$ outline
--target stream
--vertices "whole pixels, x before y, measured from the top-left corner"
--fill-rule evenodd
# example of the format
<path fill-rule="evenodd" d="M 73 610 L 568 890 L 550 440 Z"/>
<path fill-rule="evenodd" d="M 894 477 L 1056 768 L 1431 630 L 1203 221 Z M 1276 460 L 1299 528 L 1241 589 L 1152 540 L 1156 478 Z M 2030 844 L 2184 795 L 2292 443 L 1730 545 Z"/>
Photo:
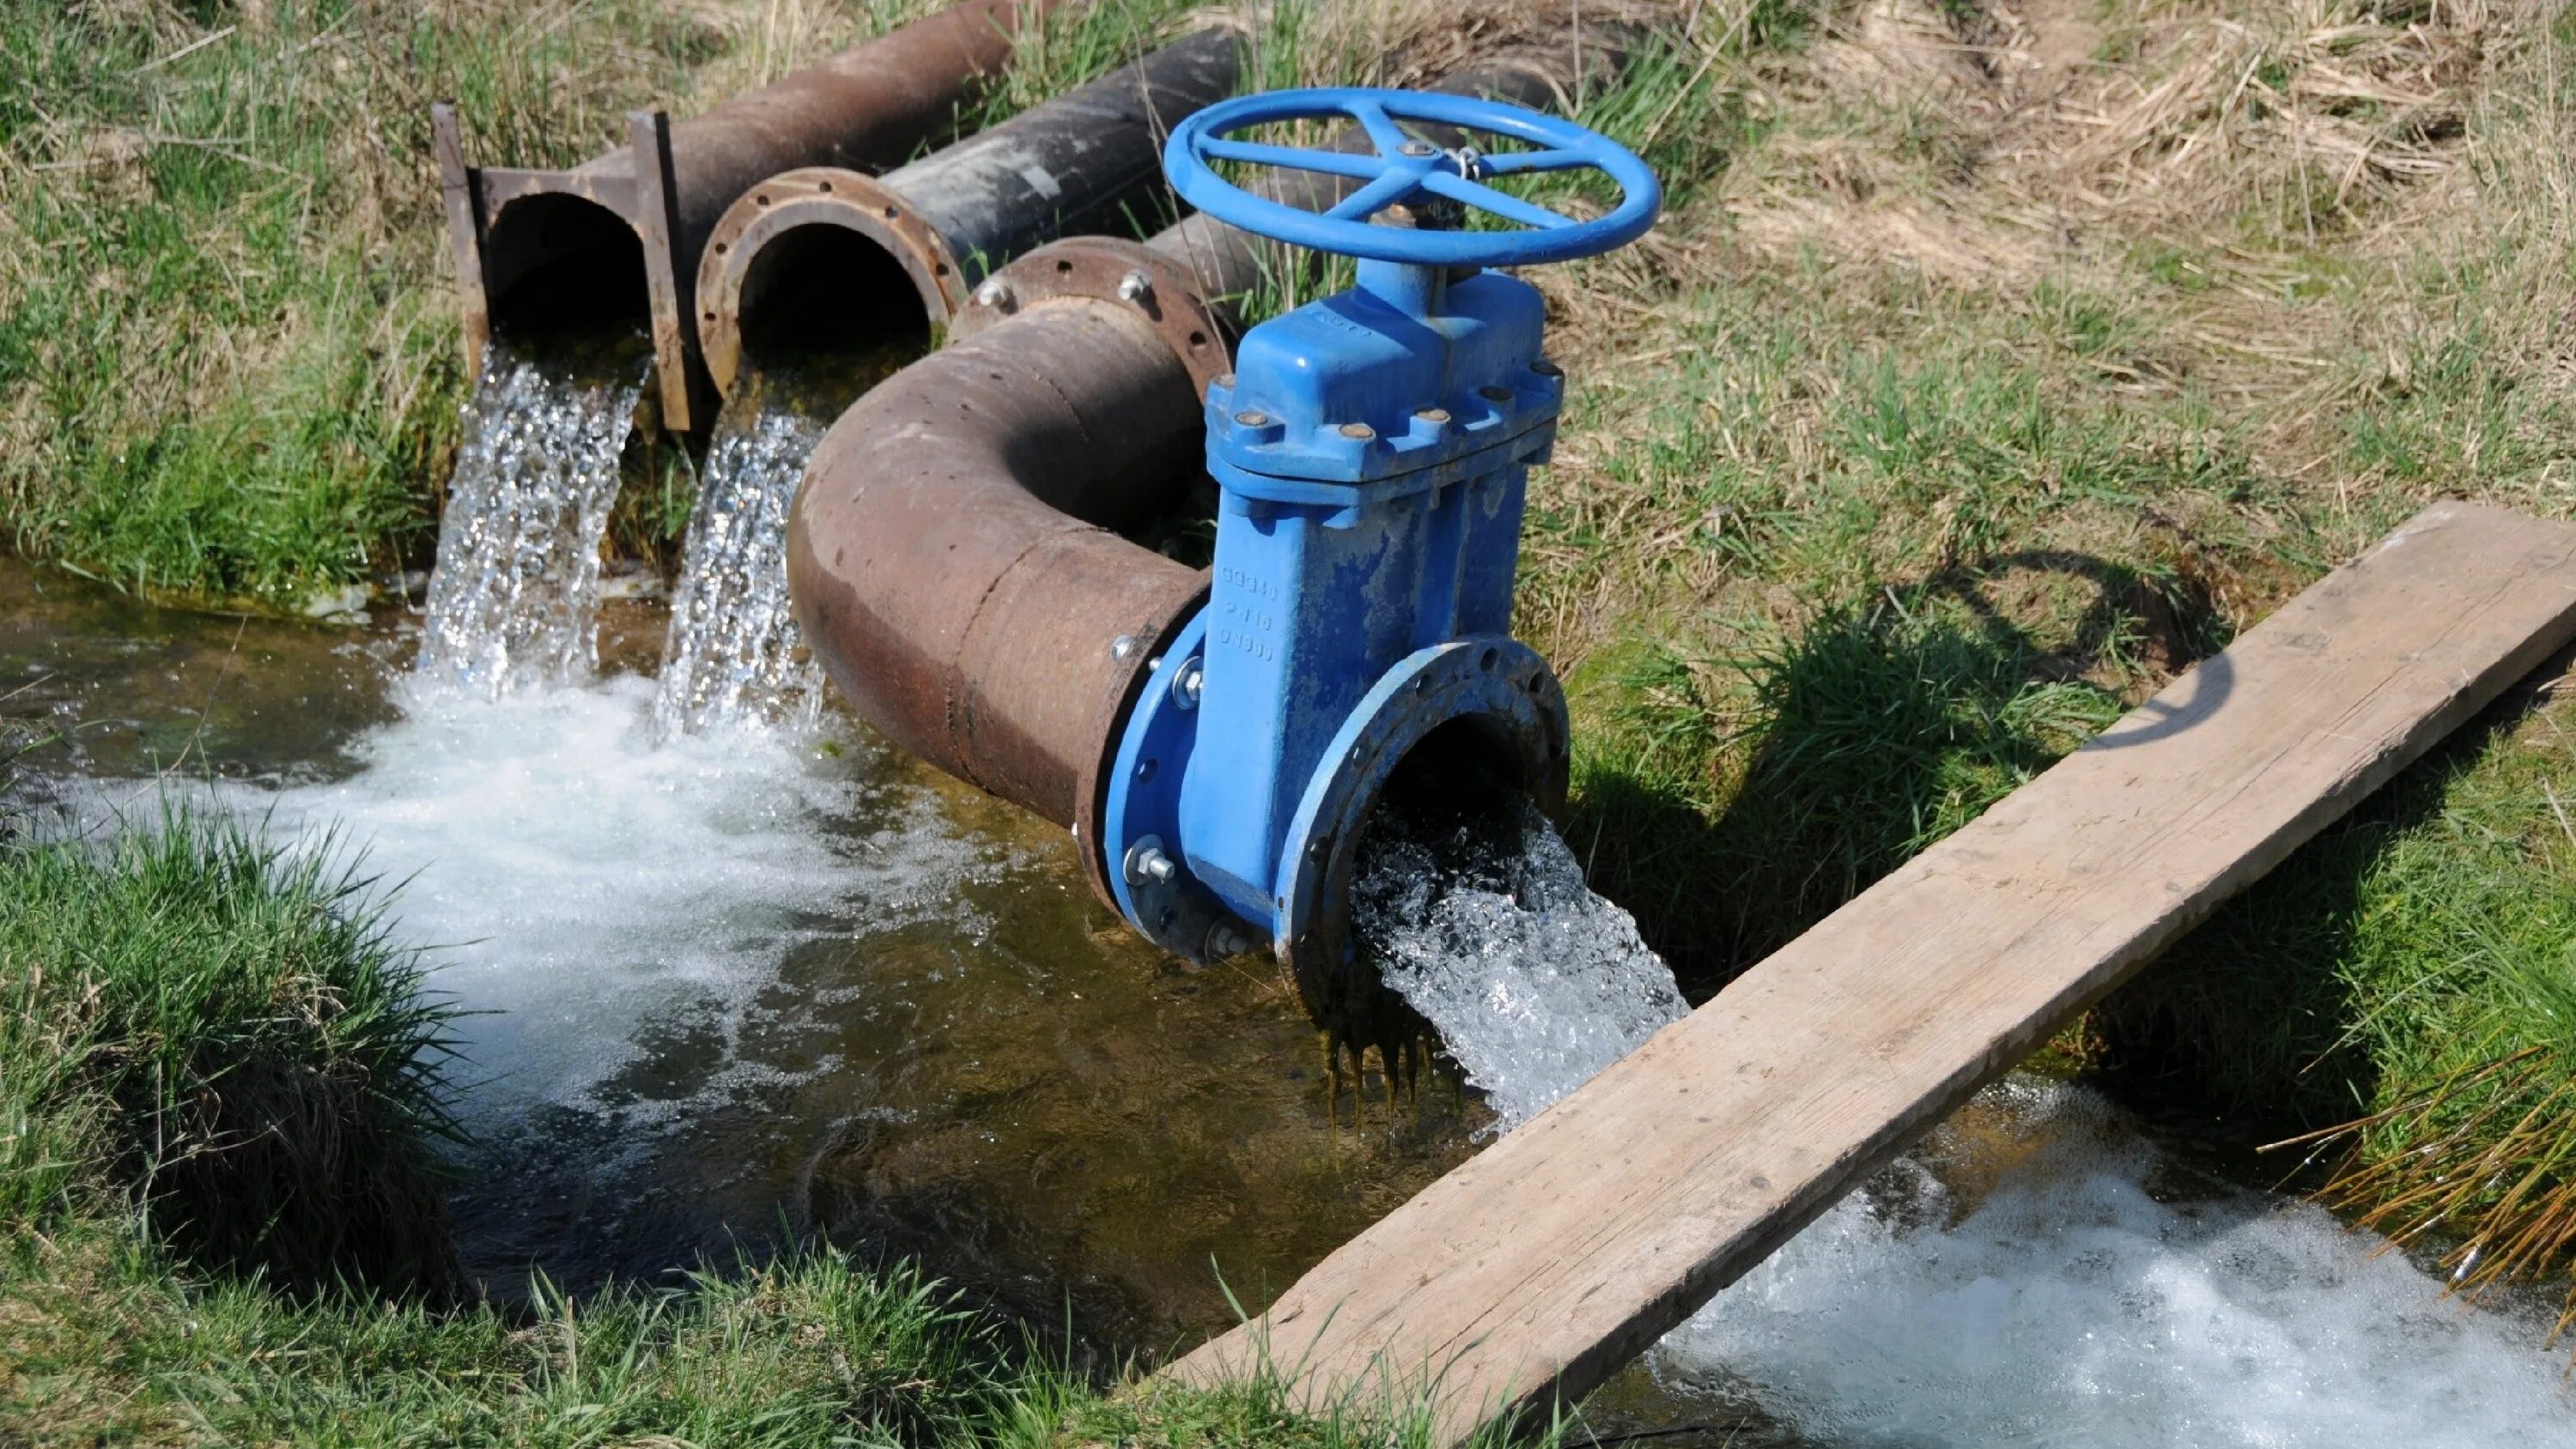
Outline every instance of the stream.
<path fill-rule="evenodd" d="M 398 929 L 430 950 L 431 986 L 467 1010 L 465 1119 L 476 1140 L 457 1205 L 467 1263 L 500 1296 L 522 1291 L 531 1266 L 573 1289 L 678 1270 L 815 1231 L 867 1251 L 914 1254 L 981 1300 L 1058 1325 L 1107 1354 L 1158 1353 L 1232 1321 L 1223 1283 L 1254 1303 L 1680 1009 L 1668 976 L 1539 820 L 1513 850 L 1393 859 L 1369 908 L 1402 984 L 1441 1030 L 1458 1067 L 1409 1107 L 1330 1116 L 1317 1040 L 1287 987 L 1250 964 L 1193 972 L 1143 946 L 1091 897 L 1065 834 L 915 764 L 834 712 L 669 731 L 654 719 L 668 611 L 632 600 L 595 600 L 597 669 L 456 678 L 421 668 L 423 620 L 400 608 L 356 629 L 156 610 L 59 573 L 0 563 L 0 663 L 15 714 L 70 731 L 31 761 L 31 789 L 73 824 L 150 817 L 160 791 L 207 792 L 299 839 L 336 827 L 396 895 Z M 1603 1390 L 1588 1425 L 1715 1445 L 2576 1444 L 2576 1416 L 2536 1301 L 2463 1310 L 2417 1265 L 2314 1209 L 2246 1185 L 2222 1155 L 2154 1133 L 2079 1087 L 2018 1077 L 1991 1090 Z"/>

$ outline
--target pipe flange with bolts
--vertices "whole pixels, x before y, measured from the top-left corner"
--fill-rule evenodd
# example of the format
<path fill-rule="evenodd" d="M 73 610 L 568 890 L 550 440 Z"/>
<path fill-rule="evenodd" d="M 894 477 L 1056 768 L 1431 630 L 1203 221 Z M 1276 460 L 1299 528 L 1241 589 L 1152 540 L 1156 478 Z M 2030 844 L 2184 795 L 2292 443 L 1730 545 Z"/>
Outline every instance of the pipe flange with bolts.
<path fill-rule="evenodd" d="M 784 172 L 746 191 L 719 219 L 701 259 L 697 288 L 698 321 L 705 364 L 719 392 L 730 394 L 740 374 L 743 351 L 742 319 L 754 261 L 774 238 L 802 226 L 829 224 L 859 233 L 900 263 L 934 328 L 946 324 L 967 303 L 966 277 L 944 238 L 901 196 L 870 176 L 841 168 L 817 167 Z"/>
<path fill-rule="evenodd" d="M 1226 335 L 1218 315 L 1203 296 L 1198 280 L 1186 265 L 1137 241 L 1086 235 L 1063 239 L 1036 249 L 988 277 L 951 321 L 952 336 L 969 339 L 1012 317 L 1068 301 L 1103 303 L 1139 317 L 1173 350 L 1201 395 L 1230 365 Z"/>

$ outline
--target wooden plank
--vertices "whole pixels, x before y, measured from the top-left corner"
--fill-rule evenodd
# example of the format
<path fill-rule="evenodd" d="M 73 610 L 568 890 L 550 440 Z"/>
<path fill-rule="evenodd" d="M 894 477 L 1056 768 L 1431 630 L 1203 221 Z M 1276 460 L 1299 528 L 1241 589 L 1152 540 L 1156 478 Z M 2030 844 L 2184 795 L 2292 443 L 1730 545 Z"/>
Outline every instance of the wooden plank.
<path fill-rule="evenodd" d="M 1539 1412 L 1596 1386 L 2175 938 L 2576 636 L 2576 529 L 2472 504 L 2437 504 L 1951 838 L 1894 873 L 1599 1077 L 1439 1181 L 1326 1259 L 1255 1322 L 1207 1344 L 1172 1370 L 1201 1383 L 1250 1365 L 1260 1353 L 1297 1376 L 1308 1404 L 1436 1382 L 1445 1435 L 1455 1441 L 1504 1408 Z"/>

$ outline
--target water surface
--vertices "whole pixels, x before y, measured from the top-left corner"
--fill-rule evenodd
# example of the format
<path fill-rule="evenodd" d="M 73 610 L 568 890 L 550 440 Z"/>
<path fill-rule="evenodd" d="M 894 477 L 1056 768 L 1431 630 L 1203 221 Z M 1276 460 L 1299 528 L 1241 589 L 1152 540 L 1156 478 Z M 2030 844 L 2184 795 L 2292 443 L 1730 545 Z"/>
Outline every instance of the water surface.
<path fill-rule="evenodd" d="M 653 725 L 660 610 L 603 604 L 600 676 L 490 696 L 411 674 L 419 623 L 393 608 L 363 631 L 152 610 L 65 575 L 0 564 L 0 676 L 17 682 L 11 712 L 78 729 L 37 757 L 38 788 L 86 814 L 148 810 L 160 789 L 212 791 L 286 832 L 343 827 L 400 893 L 400 929 L 435 948 L 432 984 L 469 1009 L 471 1159 L 459 1211 L 472 1267 L 505 1294 L 535 1265 L 577 1288 L 611 1275 L 645 1277 L 808 1233 L 921 1258 L 979 1295 L 1117 1352 L 1166 1350 L 1231 1321 L 1217 1269 L 1255 1304 L 1473 1150 L 1476 1136 L 1567 1091 L 1678 1008 L 1623 912 L 1581 891 L 1562 844 L 1543 834 L 1461 869 L 1415 860 L 1383 896 L 1419 1005 L 1493 1100 L 1435 1081 L 1412 1105 L 1330 1115 L 1318 1044 L 1288 990 L 1262 969 L 1183 970 L 1140 944 L 1091 898 L 1063 833 L 929 772 L 827 712 L 810 728 L 727 728 L 673 738 Z M 2576 1444 L 2562 1369 L 2523 1304 L 2466 1313 L 2418 1265 L 2308 1207 L 2243 1186 L 2220 1159 L 2149 1131 L 2077 1088 L 2021 1079 L 1993 1091 L 1703 1312 L 1595 1399 L 1589 1425 L 1712 1445 Z"/>

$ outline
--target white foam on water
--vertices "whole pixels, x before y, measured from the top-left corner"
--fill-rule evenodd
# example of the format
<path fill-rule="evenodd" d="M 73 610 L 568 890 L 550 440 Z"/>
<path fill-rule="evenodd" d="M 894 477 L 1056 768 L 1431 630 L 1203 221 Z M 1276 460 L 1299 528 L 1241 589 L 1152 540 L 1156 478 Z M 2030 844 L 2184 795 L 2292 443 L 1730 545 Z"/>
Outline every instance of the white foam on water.
<path fill-rule="evenodd" d="M 2542 1319 L 2462 1305 L 2434 1277 L 2318 1208 L 2177 1171 L 2116 1109 L 2076 1087 L 2019 1079 L 1991 1088 L 1921 1150 L 1853 1194 L 1662 1342 L 1649 1364 L 1666 1386 L 1826 1444 L 1929 1446 L 2423 1446 L 2576 1445 L 2576 1409 Z M 1358 919 L 1388 981 L 1423 1013 L 1508 1128 L 1536 1114 L 1684 1012 L 1682 997 L 1625 912 L 1589 892 L 1573 854 L 1534 811 L 1498 840 L 1433 836 L 1402 820 L 1371 842 L 1357 890 Z"/>
<path fill-rule="evenodd" d="M 1578 1087 L 1688 1010 L 1669 968 L 1642 941 L 1631 915 L 1587 888 L 1580 863 L 1540 812 L 1524 803 L 1509 838 L 1486 841 L 1464 826 L 1440 839 L 1422 839 L 1419 830 L 1380 828 L 1373 832 L 1355 890 L 1355 920 L 1383 978 L 1434 1026 L 1467 1080 L 1485 1093 L 1504 1130 L 1516 1125 Z"/>
<path fill-rule="evenodd" d="M 468 410 L 467 435 L 451 481 L 429 588 L 418 672 L 487 697 L 585 679 L 596 667 L 596 623 L 601 591 L 599 549 L 619 484 L 619 460 L 641 389 L 640 381 L 606 385 L 495 348 L 487 353 L 484 377 Z"/>
<path fill-rule="evenodd" d="M 2248 1449 L 2576 1445 L 2576 1416 L 2563 1353 L 2545 1349 L 2546 1321 L 2526 1313 L 2470 1308 L 2374 1235 L 2349 1231 L 2323 1210 L 2275 1196 L 2201 1183 L 2182 1193 L 2157 1180 L 2172 1168 L 2115 1110 L 2080 1088 L 2016 1079 L 1979 1100 L 2027 1151 L 1976 1201 L 1943 1180 L 1940 1140 L 1840 1204 L 1664 1341 L 1651 1363 L 1666 1384 L 1726 1402 L 1745 1403 L 1816 1442 L 1850 1445 L 2244 1446 Z"/>
<path fill-rule="evenodd" d="M 824 424 L 789 410 L 764 410 L 742 423 L 727 410 L 705 460 L 700 500 L 691 517 L 653 713 L 656 728 L 672 735 L 775 721 L 808 726 L 817 721 L 824 692 L 822 670 L 806 654 L 790 605 L 784 562 L 787 524 L 806 461 L 824 434 Z"/>
<path fill-rule="evenodd" d="M 603 1081 L 642 1055 L 637 1033 L 674 1019 L 736 1037 L 742 1016 L 797 943 L 957 913 L 959 884 L 1005 864 L 1004 852 L 955 833 L 926 791 L 867 782 L 864 758 L 875 746 L 813 732 L 747 731 L 661 739 L 649 724 L 653 683 L 628 675 L 577 688 L 484 701 L 411 680 L 403 718 L 364 737 L 354 750 L 364 767 L 346 780 L 279 791 L 225 787 L 245 812 L 269 811 L 272 832 L 309 837 L 331 829 L 366 848 L 368 869 L 403 884 L 392 905 L 396 934 L 406 942 L 434 946 L 429 987 L 482 1014 L 458 1022 L 477 1119 L 539 1102 L 586 1109 Z M 730 1070 L 752 1071 L 729 1051 Z"/>

